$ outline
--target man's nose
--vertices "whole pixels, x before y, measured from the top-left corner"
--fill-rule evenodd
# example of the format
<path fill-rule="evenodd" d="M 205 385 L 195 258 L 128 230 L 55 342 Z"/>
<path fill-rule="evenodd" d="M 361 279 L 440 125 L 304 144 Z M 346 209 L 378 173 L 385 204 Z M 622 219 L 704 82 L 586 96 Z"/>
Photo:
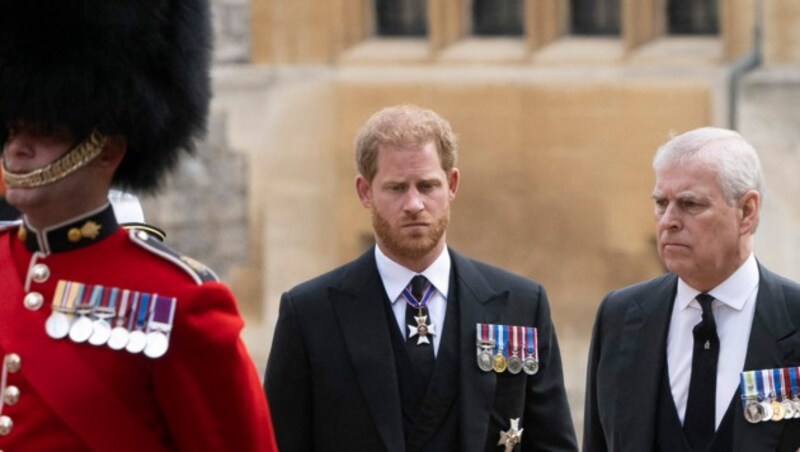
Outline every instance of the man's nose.
<path fill-rule="evenodd" d="M 424 209 L 424 203 L 422 197 L 419 192 L 415 189 L 411 189 L 407 192 L 407 196 L 404 205 L 404 210 L 409 213 L 416 214 L 420 212 Z"/>
<path fill-rule="evenodd" d="M 660 228 L 665 229 L 679 229 L 681 224 L 680 219 L 679 213 L 674 204 L 670 203 L 664 210 L 660 215 L 659 220 L 658 219 Z"/>

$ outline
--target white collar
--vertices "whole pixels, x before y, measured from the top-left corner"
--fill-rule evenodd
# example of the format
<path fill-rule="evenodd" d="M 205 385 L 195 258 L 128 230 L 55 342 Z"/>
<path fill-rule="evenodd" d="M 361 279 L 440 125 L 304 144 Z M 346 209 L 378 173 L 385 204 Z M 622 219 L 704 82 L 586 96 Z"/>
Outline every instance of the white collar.
<path fill-rule="evenodd" d="M 451 260 L 447 247 L 444 247 L 442 252 L 431 265 L 420 273 L 408 269 L 392 260 L 381 251 L 379 245 L 374 247 L 377 268 L 382 280 L 389 299 L 393 303 L 398 300 L 402 292 L 408 285 L 411 279 L 417 274 L 421 274 L 427 278 L 438 292 L 446 299 L 448 295 L 450 278 Z"/>
<path fill-rule="evenodd" d="M 740 267 L 723 282 L 711 290 L 707 292 L 720 302 L 740 312 L 750 295 L 758 285 L 759 281 L 759 272 L 757 262 L 752 252 L 750 255 Z M 699 303 L 691 303 L 700 292 L 679 278 L 675 303 L 682 310 L 686 309 L 691 304 L 699 309 Z"/>

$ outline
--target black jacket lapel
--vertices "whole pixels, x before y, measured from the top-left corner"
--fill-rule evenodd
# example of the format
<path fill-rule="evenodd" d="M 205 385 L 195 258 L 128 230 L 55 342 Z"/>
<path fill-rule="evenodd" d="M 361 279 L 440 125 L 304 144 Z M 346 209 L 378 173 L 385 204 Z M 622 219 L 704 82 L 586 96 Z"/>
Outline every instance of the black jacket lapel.
<path fill-rule="evenodd" d="M 480 372 L 475 364 L 476 348 L 476 323 L 495 323 L 499 317 L 491 308 L 491 301 L 504 296 L 504 294 L 495 292 L 482 275 L 469 260 L 451 250 L 450 252 L 456 277 L 456 289 L 458 294 L 460 342 L 458 346 L 460 355 L 460 390 L 459 399 L 460 407 L 459 420 L 462 451 L 483 451 L 485 446 L 496 383 L 496 374 L 492 372 Z"/>
<path fill-rule="evenodd" d="M 402 422 L 402 415 L 396 367 L 385 312 L 385 291 L 376 267 L 374 256 L 374 250 L 371 248 L 355 261 L 339 287 L 332 287 L 330 296 L 350 358 L 367 405 L 388 451 L 399 452 L 406 450 Z M 357 432 L 343 432 L 343 434 L 357 434 Z"/>
<path fill-rule="evenodd" d="M 775 275 L 767 270 L 759 264 L 760 279 L 754 317 L 745 362 L 744 370 L 757 370 L 784 367 L 798 351 L 796 329 L 788 312 L 782 286 Z M 734 429 L 734 450 L 742 451 L 778 450 L 780 436 L 787 422 L 767 422 L 756 424 L 750 424 L 744 419 L 742 404 L 737 402 L 735 406 Z M 735 395 L 737 401 L 741 395 L 741 389 Z"/>
<path fill-rule="evenodd" d="M 624 390 L 618 394 L 615 406 L 615 425 L 632 426 L 619 434 L 615 450 L 650 450 L 654 444 L 659 385 L 664 371 L 666 356 L 666 338 L 677 285 L 677 278 L 673 275 L 668 275 L 658 281 L 649 293 L 629 304 L 624 320 L 622 337 L 626 338 L 619 351 L 618 381 L 625 381 Z"/>

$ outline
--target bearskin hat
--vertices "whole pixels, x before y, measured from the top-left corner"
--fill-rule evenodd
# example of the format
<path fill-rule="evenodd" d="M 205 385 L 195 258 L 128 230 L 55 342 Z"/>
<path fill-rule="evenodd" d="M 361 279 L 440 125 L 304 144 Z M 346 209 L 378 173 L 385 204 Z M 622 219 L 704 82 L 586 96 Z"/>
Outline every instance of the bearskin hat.
<path fill-rule="evenodd" d="M 18 120 L 29 120 L 51 125 L 67 125 L 80 137 L 95 128 L 106 135 L 123 134 L 127 141 L 127 153 L 115 175 L 114 185 L 124 189 L 148 192 L 156 189 L 166 172 L 175 165 L 182 150 L 192 152 L 194 140 L 204 133 L 210 95 L 209 65 L 212 35 L 208 0 L 0 0 L 0 119 L 3 131 L 0 139 L 5 142 L 6 124 Z"/>

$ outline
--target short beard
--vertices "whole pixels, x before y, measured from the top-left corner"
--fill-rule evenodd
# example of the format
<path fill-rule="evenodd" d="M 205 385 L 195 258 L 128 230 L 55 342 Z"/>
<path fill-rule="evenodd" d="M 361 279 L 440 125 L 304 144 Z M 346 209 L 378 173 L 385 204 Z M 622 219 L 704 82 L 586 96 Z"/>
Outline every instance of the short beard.
<path fill-rule="evenodd" d="M 414 261 L 419 260 L 427 256 L 440 242 L 449 224 L 450 216 L 449 210 L 439 218 L 434 221 L 431 227 L 426 234 L 417 236 L 410 238 L 402 237 L 398 232 L 393 230 L 389 222 L 372 209 L 372 224 L 376 235 L 391 254 L 395 255 L 403 259 Z"/>

